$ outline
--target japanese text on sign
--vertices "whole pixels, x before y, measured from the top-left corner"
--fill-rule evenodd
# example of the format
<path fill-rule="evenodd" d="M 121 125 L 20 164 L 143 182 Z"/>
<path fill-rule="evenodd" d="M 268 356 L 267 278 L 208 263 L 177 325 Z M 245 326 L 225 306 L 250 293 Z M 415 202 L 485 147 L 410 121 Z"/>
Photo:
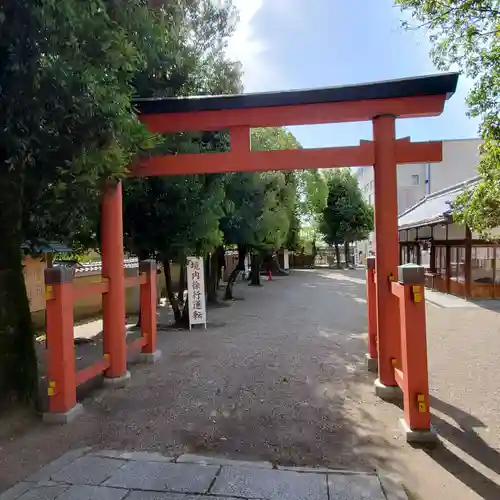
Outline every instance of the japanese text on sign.
<path fill-rule="evenodd" d="M 206 315 L 205 292 L 204 276 L 203 259 L 196 257 L 187 257 L 187 276 L 190 326 L 194 324 L 206 324 Z"/>

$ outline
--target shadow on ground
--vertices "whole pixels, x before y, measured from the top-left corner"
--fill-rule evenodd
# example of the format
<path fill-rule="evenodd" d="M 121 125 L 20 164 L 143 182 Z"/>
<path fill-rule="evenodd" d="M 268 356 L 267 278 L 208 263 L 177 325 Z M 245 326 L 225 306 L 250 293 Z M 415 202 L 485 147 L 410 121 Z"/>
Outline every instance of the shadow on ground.
<path fill-rule="evenodd" d="M 472 415 L 436 397 L 431 397 L 430 403 L 433 409 L 432 421 L 440 437 L 475 460 L 494 473 L 500 474 L 500 453 L 488 444 L 477 434 L 476 429 L 484 426 L 483 422 Z M 468 463 L 448 446 L 441 446 L 427 452 L 434 461 L 479 495 L 482 499 L 491 500 L 500 498 L 500 486 L 477 468 Z M 453 420 L 454 425 L 448 421 Z"/>
<path fill-rule="evenodd" d="M 114 391 L 99 391 L 85 401 L 86 412 L 81 418 L 66 427 L 47 427 L 27 416 L 12 435 L 0 434 L 0 490 L 5 489 L 69 449 L 88 445 L 98 448 L 158 451 L 165 453 L 196 453 L 224 455 L 231 458 L 267 460 L 284 465 L 325 466 L 357 470 L 372 470 L 379 467 L 404 476 L 403 464 L 392 459 L 397 445 L 383 433 L 383 422 L 377 421 L 367 408 L 381 403 L 372 395 L 373 377 L 365 372 L 364 355 L 366 348 L 366 314 L 364 281 L 354 271 L 306 270 L 268 282 L 264 280 L 261 289 L 238 284 L 236 293 L 246 300 L 233 302 L 231 307 L 209 310 L 211 326 L 208 330 L 168 331 L 159 333 L 159 347 L 165 355 L 157 365 L 133 367 L 130 386 Z"/>

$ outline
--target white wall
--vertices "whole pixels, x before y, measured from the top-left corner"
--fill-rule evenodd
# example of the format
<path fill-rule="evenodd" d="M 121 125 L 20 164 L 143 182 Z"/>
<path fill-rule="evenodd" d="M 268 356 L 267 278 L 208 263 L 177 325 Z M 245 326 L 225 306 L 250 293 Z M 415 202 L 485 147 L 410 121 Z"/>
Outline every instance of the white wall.
<path fill-rule="evenodd" d="M 426 195 L 426 172 L 427 168 L 426 164 L 409 164 L 407 165 L 398 165 L 397 171 L 398 183 L 398 212 L 401 213 L 411 207 Z M 374 203 L 374 182 L 373 167 L 364 167 L 359 169 L 357 173 L 358 183 L 366 201 L 373 205 Z"/>
<path fill-rule="evenodd" d="M 431 192 L 435 192 L 472 178 L 477 175 L 477 168 L 479 161 L 479 146 L 481 143 L 480 139 L 467 139 L 463 140 L 457 140 L 443 141 L 443 162 L 431 165 L 430 188 Z"/>
<path fill-rule="evenodd" d="M 463 139 L 443 141 L 443 161 L 435 164 L 412 164 L 398 165 L 397 173 L 398 179 L 398 213 L 400 214 L 410 208 L 426 195 L 435 192 L 471 178 L 477 175 L 477 168 L 479 161 L 479 154 L 478 149 L 481 142 L 480 139 Z M 374 184 L 373 167 L 363 167 L 356 171 L 358 183 L 366 201 L 374 205 Z M 357 251 L 362 251 L 366 254 L 370 249 L 375 250 L 375 237 L 372 232 L 368 241 L 358 242 Z"/>

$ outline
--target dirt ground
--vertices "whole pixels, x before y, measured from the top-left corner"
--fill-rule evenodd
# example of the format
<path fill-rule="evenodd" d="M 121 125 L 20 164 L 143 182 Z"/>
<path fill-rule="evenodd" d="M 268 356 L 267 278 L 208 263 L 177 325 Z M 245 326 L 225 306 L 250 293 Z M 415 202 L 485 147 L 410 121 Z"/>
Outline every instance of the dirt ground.
<path fill-rule="evenodd" d="M 98 448 L 226 455 L 231 458 L 269 460 L 275 463 L 366 470 L 380 468 L 401 478 L 413 498 L 500 499 L 499 413 L 500 377 L 497 368 L 500 349 L 500 325 L 498 313 L 484 309 L 442 309 L 428 305 L 428 343 L 434 424 L 443 442 L 432 450 L 410 448 L 401 437 L 397 422 L 402 410 L 373 396 L 373 376 L 365 372 L 366 332 L 365 284 L 362 271 L 306 270 L 267 282 L 260 289 L 240 283 L 234 288 L 237 299 L 230 306 L 210 309 L 208 330 L 159 332 L 159 345 L 164 357 L 155 366 L 133 366 L 131 383 L 125 389 L 98 391 L 84 401 L 85 414 L 68 426 L 48 427 L 29 415 L 4 418 L 11 425 L 0 427 L 0 492 L 70 449 L 89 445 Z"/>

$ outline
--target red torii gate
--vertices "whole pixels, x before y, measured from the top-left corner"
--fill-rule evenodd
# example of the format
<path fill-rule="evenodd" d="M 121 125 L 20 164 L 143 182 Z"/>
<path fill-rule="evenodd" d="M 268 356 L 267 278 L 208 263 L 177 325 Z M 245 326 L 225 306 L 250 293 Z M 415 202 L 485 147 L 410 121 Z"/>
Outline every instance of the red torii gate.
<path fill-rule="evenodd" d="M 132 166 L 131 175 L 146 176 L 342 167 L 347 166 L 374 166 L 376 250 L 376 323 L 378 334 L 378 358 L 379 382 L 381 387 L 396 387 L 398 375 L 394 368 L 395 360 L 401 360 L 400 321 L 400 302 L 390 281 L 397 275 L 399 262 L 397 192 L 397 164 L 435 162 L 442 161 L 442 142 L 413 143 L 407 138 L 395 140 L 395 119 L 437 116 L 443 112 L 445 102 L 455 91 L 458 79 L 457 72 L 436 75 L 331 88 L 240 95 L 136 99 L 134 103 L 139 113 L 139 118 L 153 133 L 169 133 L 229 130 L 230 151 L 225 153 L 163 155 L 141 158 Z M 106 282 L 103 299 L 105 345 L 107 350 L 106 377 L 119 382 L 129 377 L 126 364 L 124 278 L 123 259 L 122 187 L 120 181 L 107 184 L 103 194 L 102 209 L 102 275 Z M 276 151 L 251 151 L 250 128 L 350 122 L 371 121 L 373 125 L 373 141 L 362 141 L 356 146 Z"/>

